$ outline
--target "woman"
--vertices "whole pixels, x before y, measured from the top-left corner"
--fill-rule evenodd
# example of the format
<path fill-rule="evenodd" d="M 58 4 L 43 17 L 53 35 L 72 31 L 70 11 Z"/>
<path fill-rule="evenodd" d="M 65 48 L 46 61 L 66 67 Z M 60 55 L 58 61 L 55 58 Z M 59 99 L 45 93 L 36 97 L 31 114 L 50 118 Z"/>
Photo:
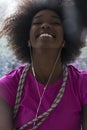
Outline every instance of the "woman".
<path fill-rule="evenodd" d="M 70 30 L 70 32 L 67 32 L 67 28 L 65 28 L 67 23 L 67 15 L 65 18 L 63 11 L 63 7 L 62 2 L 54 1 L 49 4 L 49 0 L 43 2 L 39 0 L 35 1 L 35 0 L 30 1 L 26 0 L 17 6 L 19 7 L 16 12 L 5 20 L 1 33 L 1 35 L 5 35 L 7 37 L 9 44 L 17 58 L 25 63 L 29 63 L 26 65 L 21 65 L 18 69 L 14 70 L 0 79 L 0 130 L 10 130 L 17 129 L 32 130 L 36 129 L 41 130 L 81 130 L 81 126 L 83 130 L 87 130 L 87 85 L 86 87 L 87 79 L 87 72 L 78 70 L 72 66 L 67 64 L 74 60 L 80 54 L 80 48 L 85 45 L 79 38 L 81 30 L 75 29 Z M 70 37 L 73 36 L 73 39 Z M 74 17 L 71 18 L 74 19 Z"/>

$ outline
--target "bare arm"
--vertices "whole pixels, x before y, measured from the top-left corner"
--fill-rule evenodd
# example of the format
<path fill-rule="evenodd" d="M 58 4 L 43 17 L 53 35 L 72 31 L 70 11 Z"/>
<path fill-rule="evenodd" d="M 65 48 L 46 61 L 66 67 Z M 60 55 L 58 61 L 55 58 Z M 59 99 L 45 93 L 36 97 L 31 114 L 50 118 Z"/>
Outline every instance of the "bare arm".
<path fill-rule="evenodd" d="M 83 121 L 83 129 L 81 130 L 87 130 L 87 105 L 85 105 L 83 109 L 82 115 Z"/>
<path fill-rule="evenodd" d="M 12 112 L 12 107 L 11 109 L 10 105 L 7 105 L 9 104 L 5 102 L 7 101 L 4 101 L 0 96 L 0 130 L 14 130 L 13 125 Z"/>

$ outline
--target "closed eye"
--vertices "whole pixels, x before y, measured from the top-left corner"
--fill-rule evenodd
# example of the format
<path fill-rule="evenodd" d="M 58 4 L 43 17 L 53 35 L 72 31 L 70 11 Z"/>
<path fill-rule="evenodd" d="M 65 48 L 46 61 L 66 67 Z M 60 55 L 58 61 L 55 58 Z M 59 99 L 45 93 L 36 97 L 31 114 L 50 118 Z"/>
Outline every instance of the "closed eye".
<path fill-rule="evenodd" d="M 48 24 L 56 26 L 60 26 L 62 24 L 59 22 L 51 22 Z M 40 25 L 44 23 L 41 21 L 36 21 L 31 23 L 33 24 L 31 25 Z"/>
<path fill-rule="evenodd" d="M 52 22 L 51 25 L 56 25 L 60 26 L 62 24 L 58 22 Z"/>
<path fill-rule="evenodd" d="M 32 25 L 38 25 L 42 24 L 42 22 L 33 22 Z"/>

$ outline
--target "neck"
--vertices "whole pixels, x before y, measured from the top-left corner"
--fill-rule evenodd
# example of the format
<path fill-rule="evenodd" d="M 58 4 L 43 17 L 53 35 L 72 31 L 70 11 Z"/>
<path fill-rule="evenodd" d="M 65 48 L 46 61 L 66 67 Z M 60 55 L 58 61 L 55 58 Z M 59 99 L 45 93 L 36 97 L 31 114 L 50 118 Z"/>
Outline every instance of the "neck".
<path fill-rule="evenodd" d="M 53 70 L 52 78 L 51 79 L 49 83 L 49 84 L 54 82 L 57 81 L 60 76 L 61 76 L 62 72 L 62 66 L 61 62 L 60 55 L 57 49 L 43 49 L 42 51 L 38 49 L 33 49 L 33 53 L 32 56 L 33 60 L 33 64 L 36 76 L 36 79 L 44 84 L 46 84 L 50 75 L 52 71 Z M 54 71 L 53 69 L 54 68 Z"/>

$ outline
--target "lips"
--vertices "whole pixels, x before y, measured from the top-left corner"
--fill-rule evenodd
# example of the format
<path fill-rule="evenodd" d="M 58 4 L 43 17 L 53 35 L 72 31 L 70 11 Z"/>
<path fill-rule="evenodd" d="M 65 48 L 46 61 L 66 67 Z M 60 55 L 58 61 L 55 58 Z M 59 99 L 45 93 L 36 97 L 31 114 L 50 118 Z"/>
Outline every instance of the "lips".
<path fill-rule="evenodd" d="M 56 38 L 56 35 L 54 33 L 43 31 L 45 32 L 42 32 L 36 35 L 36 38 L 41 37 L 39 38 L 43 37 Z"/>
<path fill-rule="evenodd" d="M 50 34 L 44 33 L 39 36 L 40 37 L 48 37 L 52 38 L 53 36 Z"/>

